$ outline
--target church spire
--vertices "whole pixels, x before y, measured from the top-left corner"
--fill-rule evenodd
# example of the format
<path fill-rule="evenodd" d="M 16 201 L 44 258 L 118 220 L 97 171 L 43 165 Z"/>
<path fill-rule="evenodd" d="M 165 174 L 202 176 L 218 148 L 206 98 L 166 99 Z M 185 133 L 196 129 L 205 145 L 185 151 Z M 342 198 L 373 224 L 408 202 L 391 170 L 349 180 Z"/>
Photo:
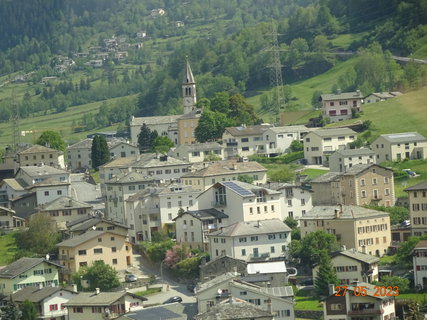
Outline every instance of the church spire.
<path fill-rule="evenodd" d="M 188 60 L 188 57 L 186 57 L 186 65 L 185 67 L 183 80 L 182 87 L 183 96 L 184 114 L 185 114 L 192 111 L 195 107 L 197 102 L 196 91 L 196 85 L 192 70 L 190 64 Z"/>

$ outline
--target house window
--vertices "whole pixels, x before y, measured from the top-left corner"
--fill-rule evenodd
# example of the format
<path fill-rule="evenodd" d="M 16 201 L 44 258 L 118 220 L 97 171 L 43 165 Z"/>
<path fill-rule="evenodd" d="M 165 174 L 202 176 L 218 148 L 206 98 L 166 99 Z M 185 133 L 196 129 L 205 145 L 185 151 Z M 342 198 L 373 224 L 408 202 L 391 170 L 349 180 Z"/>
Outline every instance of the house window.
<path fill-rule="evenodd" d="M 81 267 L 86 267 L 87 266 L 87 262 L 80 262 L 79 265 Z"/>
<path fill-rule="evenodd" d="M 78 255 L 86 255 L 86 250 L 79 250 L 78 253 Z"/>
<path fill-rule="evenodd" d="M 275 253 L 275 247 L 273 246 L 270 247 L 270 252 L 273 253 Z"/>
<path fill-rule="evenodd" d="M 57 195 L 62 195 L 62 190 L 57 190 Z"/>
<path fill-rule="evenodd" d="M 251 241 L 258 241 L 258 236 L 251 236 Z"/>
<path fill-rule="evenodd" d="M 112 252 L 116 252 L 117 250 L 117 248 L 115 247 L 110 248 L 112 249 Z"/>
<path fill-rule="evenodd" d="M 102 242 L 102 238 L 98 238 L 98 242 Z"/>
<path fill-rule="evenodd" d="M 113 259 L 112 258 L 112 263 L 115 264 L 119 263 L 118 262 L 117 258 Z"/>
<path fill-rule="evenodd" d="M 49 196 L 49 191 L 45 191 L 44 194 L 45 196 Z"/>
<path fill-rule="evenodd" d="M 50 311 L 54 311 L 58 310 L 58 304 L 51 304 L 50 306 L 49 304 L 49 309 Z"/>
<path fill-rule="evenodd" d="M 83 307 L 73 307 L 73 313 L 83 313 Z"/>
<path fill-rule="evenodd" d="M 95 248 L 94 250 L 94 254 L 102 254 L 102 248 Z"/>
<path fill-rule="evenodd" d="M 114 236 L 110 238 L 111 241 L 115 241 L 115 237 Z"/>
<path fill-rule="evenodd" d="M 241 251 L 241 255 L 244 256 L 246 256 L 246 249 L 242 249 Z"/>

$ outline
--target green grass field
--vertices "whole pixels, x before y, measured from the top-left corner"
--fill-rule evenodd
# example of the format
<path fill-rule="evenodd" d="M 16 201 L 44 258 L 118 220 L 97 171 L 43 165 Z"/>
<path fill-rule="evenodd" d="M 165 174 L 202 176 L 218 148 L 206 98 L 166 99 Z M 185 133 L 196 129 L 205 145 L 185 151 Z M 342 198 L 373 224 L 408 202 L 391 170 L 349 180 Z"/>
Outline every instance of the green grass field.
<path fill-rule="evenodd" d="M 160 288 L 150 288 L 144 291 L 140 291 L 135 293 L 136 295 L 141 296 L 146 296 L 161 292 L 162 289 Z"/>
<path fill-rule="evenodd" d="M 8 233 L 8 234 L 0 236 L 0 266 L 3 266 L 13 262 L 15 253 L 17 252 L 17 247 L 15 242 L 14 233 Z"/>
<path fill-rule="evenodd" d="M 295 308 L 295 310 L 323 310 L 323 307 L 318 298 L 301 296 L 295 296 L 296 303 Z"/>

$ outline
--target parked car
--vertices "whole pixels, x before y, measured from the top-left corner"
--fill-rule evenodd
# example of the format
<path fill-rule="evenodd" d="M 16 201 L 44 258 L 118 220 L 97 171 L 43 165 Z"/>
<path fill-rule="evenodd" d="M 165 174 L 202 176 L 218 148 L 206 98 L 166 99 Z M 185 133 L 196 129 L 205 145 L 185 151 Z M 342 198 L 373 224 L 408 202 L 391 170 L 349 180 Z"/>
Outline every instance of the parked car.
<path fill-rule="evenodd" d="M 164 302 L 162 303 L 165 304 L 176 303 L 176 302 L 180 303 L 182 302 L 182 298 L 179 296 L 174 296 L 172 297 L 171 297 Z"/>
<path fill-rule="evenodd" d="M 410 169 L 403 169 L 403 171 L 404 171 L 411 177 L 415 177 L 417 175 L 416 172 L 415 172 Z"/>
<path fill-rule="evenodd" d="M 135 275 L 131 274 L 126 274 L 125 277 L 125 282 L 136 282 L 138 279 Z"/>

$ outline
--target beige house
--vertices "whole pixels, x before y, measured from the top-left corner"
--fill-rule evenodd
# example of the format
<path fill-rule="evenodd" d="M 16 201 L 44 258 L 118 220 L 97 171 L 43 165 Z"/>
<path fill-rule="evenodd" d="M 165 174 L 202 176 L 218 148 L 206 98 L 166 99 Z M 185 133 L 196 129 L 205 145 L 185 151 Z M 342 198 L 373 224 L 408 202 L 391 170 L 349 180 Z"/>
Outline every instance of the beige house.
<path fill-rule="evenodd" d="M 391 233 L 389 213 L 356 206 L 316 206 L 304 216 L 300 218 L 301 232 L 301 238 L 312 232 L 320 230 L 335 235 L 340 244 L 350 249 L 354 248 L 358 251 L 372 255 L 381 256 L 385 254 L 391 242 Z"/>
<path fill-rule="evenodd" d="M 71 238 L 82 234 L 92 230 L 103 231 L 109 231 L 126 237 L 128 233 L 128 227 L 111 220 L 108 220 L 99 216 L 88 215 L 77 220 L 67 223 L 67 230 L 66 234 Z"/>
<path fill-rule="evenodd" d="M 80 141 L 68 147 L 67 149 L 68 169 L 72 171 L 92 168 L 91 152 L 92 144 L 93 139 L 89 138 Z"/>
<path fill-rule="evenodd" d="M 379 92 L 375 93 L 372 93 L 364 98 L 364 104 L 368 104 L 373 103 L 384 101 L 394 98 L 397 96 L 402 95 L 402 93 L 398 92 Z"/>
<path fill-rule="evenodd" d="M 117 158 L 122 158 L 135 156 L 139 155 L 139 148 L 135 145 L 137 144 L 131 144 L 125 141 L 118 139 L 114 140 L 112 140 L 107 143 L 110 153 L 110 155 L 112 159 Z"/>
<path fill-rule="evenodd" d="M 25 150 L 18 153 L 18 160 L 20 167 L 27 166 L 31 166 L 48 165 L 52 167 L 61 168 L 65 168 L 64 157 L 63 152 L 58 150 L 46 147 L 39 145 L 35 145 Z"/>
<path fill-rule="evenodd" d="M 262 124 L 258 125 L 248 126 L 244 125 L 237 127 L 229 127 L 225 128 L 222 139 L 226 146 L 225 153 L 227 158 L 238 156 L 247 156 L 259 153 L 260 154 L 265 154 L 265 144 L 263 136 L 264 132 L 273 125 L 267 124 Z"/>
<path fill-rule="evenodd" d="M 358 164 L 353 166 L 343 173 L 337 173 L 331 172 L 316 178 L 311 183 L 313 194 L 313 205 L 332 205 L 339 204 L 360 206 L 375 203 L 379 205 L 389 207 L 394 205 L 395 201 L 393 170 L 374 164 Z"/>
<path fill-rule="evenodd" d="M 175 218 L 175 226 L 177 243 L 183 243 L 190 247 L 190 249 L 197 248 L 201 250 L 207 251 L 209 243 L 207 235 L 212 232 L 219 230 L 222 226 L 227 225 L 228 215 L 216 209 L 213 208 L 209 209 L 205 209 L 192 211 L 188 211 L 180 215 Z"/>
<path fill-rule="evenodd" d="M 203 168 L 187 173 L 181 177 L 181 181 L 186 185 L 191 185 L 195 190 L 205 191 L 217 182 L 226 181 L 234 181 L 238 180 L 239 176 L 246 175 L 253 178 L 253 183 L 255 184 L 266 183 L 267 179 L 267 169 L 257 162 L 253 161 L 235 160 L 225 160 L 223 161 L 218 161 L 210 163 L 203 163 Z"/>
<path fill-rule="evenodd" d="M 321 95 L 320 99 L 322 102 L 322 114 L 324 118 L 329 118 L 332 122 L 336 122 L 351 119 L 353 112 L 360 112 L 363 101 L 363 95 L 358 89 L 356 92 L 352 92 L 325 94 Z"/>
<path fill-rule="evenodd" d="M 399 161 L 405 159 L 425 159 L 427 156 L 427 138 L 416 132 L 404 132 L 406 133 L 381 134 L 377 139 L 372 142 L 371 148 L 377 155 L 377 162 L 380 163 L 386 161 Z"/>
<path fill-rule="evenodd" d="M 205 161 L 211 155 L 215 155 L 213 156 L 219 157 L 220 160 L 224 160 L 224 147 L 216 142 L 205 142 L 207 143 L 202 143 L 186 144 L 180 145 L 170 151 L 169 150 L 169 155 L 175 158 L 188 162 L 192 163 L 196 163 Z"/>
<path fill-rule="evenodd" d="M 202 114 L 202 109 L 195 109 L 183 115 L 177 119 L 178 129 L 178 145 L 191 144 L 196 143 L 195 130 L 198 126 L 199 120 Z"/>
<path fill-rule="evenodd" d="M 396 319 L 395 314 L 395 296 L 379 295 L 376 290 L 375 286 L 365 282 L 361 282 L 355 285 L 348 286 L 346 294 L 337 296 L 335 292 L 333 292 L 324 300 L 323 307 L 324 314 L 323 317 L 324 320 L 336 320 L 340 319 L 345 320 L 366 319 L 375 320 L 391 320 Z M 366 291 L 366 295 L 357 294 L 361 288 L 362 286 Z"/>
<path fill-rule="evenodd" d="M 367 148 L 361 148 L 359 149 L 340 149 L 331 154 L 329 158 L 329 165 L 330 171 L 337 172 L 345 172 L 353 166 L 357 164 L 365 164 L 376 163 L 376 156 L 375 152 Z"/>
<path fill-rule="evenodd" d="M 47 259 L 41 258 L 30 258 L 24 257 L 0 269 L 0 290 L 3 295 L 8 295 L 28 286 L 42 287 L 59 286 L 59 273 L 61 266 Z"/>
<path fill-rule="evenodd" d="M 209 241 L 209 251 L 210 255 L 213 259 L 226 255 L 230 257 L 247 261 L 265 260 L 279 258 L 283 258 L 287 257 L 287 248 L 291 241 L 290 228 L 282 221 L 278 219 L 271 219 L 269 220 L 264 220 L 244 222 L 240 222 L 221 228 L 217 231 L 207 234 Z"/>
<path fill-rule="evenodd" d="M 15 211 L 7 208 L 3 207 L 0 206 L 0 230 L 11 230 L 17 228 L 24 227 L 25 225 L 25 219 L 22 218 L 15 215 Z"/>
<path fill-rule="evenodd" d="M 93 230 L 82 234 L 61 242 L 56 245 L 59 251 L 59 259 L 60 263 L 64 268 L 64 279 L 69 280 L 72 274 L 78 271 L 81 267 L 88 266 L 99 260 L 103 260 L 107 264 L 119 271 L 127 269 L 132 262 L 132 245 L 127 241 L 127 237 L 110 231 L 103 231 Z"/>
<path fill-rule="evenodd" d="M 329 156 L 337 150 L 346 148 L 349 144 L 357 139 L 357 135 L 356 132 L 348 128 L 333 128 L 331 129 L 318 129 L 307 134 L 304 139 L 304 157 L 308 164 L 315 164 L 319 165 L 328 163 Z"/>
<path fill-rule="evenodd" d="M 295 319 L 293 298 L 294 294 L 291 286 L 269 287 L 262 287 L 243 281 L 239 279 L 239 273 L 225 273 L 213 279 L 203 283 L 200 283 L 196 289 L 196 295 L 199 314 L 206 312 L 223 301 L 228 300 L 232 298 L 244 300 L 252 304 L 257 306 L 263 310 L 270 310 L 275 315 L 273 319 Z"/>
<path fill-rule="evenodd" d="M 131 142 L 137 144 L 138 142 L 138 135 L 140 134 L 143 124 L 146 124 L 148 128 L 152 131 L 157 131 L 159 136 L 167 136 L 172 141 L 176 144 L 178 144 L 178 132 L 177 119 L 182 115 L 168 115 L 166 116 L 137 117 L 132 116 L 130 122 L 130 128 Z"/>
<path fill-rule="evenodd" d="M 409 187 L 404 190 L 408 193 L 409 199 L 409 206 L 411 226 L 411 232 L 413 236 L 419 236 L 427 234 L 427 181 L 425 181 L 420 183 L 413 186 Z"/>
<path fill-rule="evenodd" d="M 63 305 L 68 309 L 68 320 L 96 320 L 115 319 L 127 313 L 134 312 L 143 309 L 143 302 L 148 299 L 145 298 L 126 291 L 112 292 L 100 292 L 98 288 L 95 292 L 81 292 Z"/>
<path fill-rule="evenodd" d="M 52 218 L 56 223 L 58 230 L 67 230 L 67 223 L 88 215 L 91 211 L 93 207 L 89 204 L 72 199 L 72 198 L 63 196 L 56 199 L 50 202 L 41 205 L 36 208 L 37 212 L 44 213 L 52 217 Z"/>
<path fill-rule="evenodd" d="M 362 253 L 353 248 L 354 249 L 344 250 L 339 252 L 331 253 L 331 258 L 333 269 L 334 269 L 341 284 L 347 285 L 356 282 L 366 282 L 370 283 L 373 281 L 378 281 L 378 264 L 379 258 L 374 256 Z M 314 281 L 317 277 L 319 269 L 319 265 L 315 265 L 312 271 Z"/>
<path fill-rule="evenodd" d="M 420 288 L 424 289 L 427 288 L 427 240 L 420 240 L 413 250 L 413 260 L 414 280 L 414 284 L 416 288 Z"/>
<path fill-rule="evenodd" d="M 224 182 L 218 182 L 207 190 L 198 196 L 198 205 L 199 209 L 204 209 L 215 208 L 223 212 L 229 216 L 228 221 L 229 224 L 244 221 L 254 221 L 270 219 L 281 219 L 281 192 L 258 186 L 238 181 L 226 181 Z"/>

